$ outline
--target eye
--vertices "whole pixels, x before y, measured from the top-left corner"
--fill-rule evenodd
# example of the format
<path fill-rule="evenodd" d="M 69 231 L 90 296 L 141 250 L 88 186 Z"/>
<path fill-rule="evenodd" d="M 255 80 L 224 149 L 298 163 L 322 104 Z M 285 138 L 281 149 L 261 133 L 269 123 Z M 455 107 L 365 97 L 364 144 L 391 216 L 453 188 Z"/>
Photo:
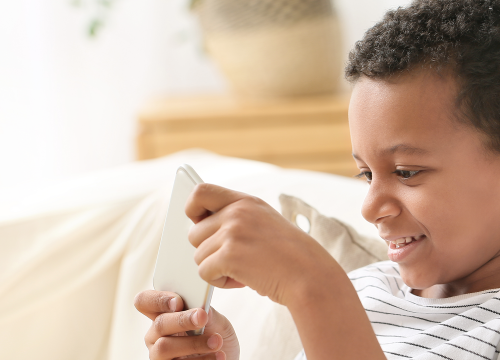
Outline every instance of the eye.
<path fill-rule="evenodd" d="M 355 178 L 359 178 L 364 177 L 367 179 L 367 183 L 368 182 L 372 181 L 372 172 L 368 171 L 362 171 L 362 172 L 355 176 Z"/>
<path fill-rule="evenodd" d="M 407 180 L 420 173 L 420 170 L 413 171 L 407 170 L 397 170 L 393 172 L 404 180 Z"/>

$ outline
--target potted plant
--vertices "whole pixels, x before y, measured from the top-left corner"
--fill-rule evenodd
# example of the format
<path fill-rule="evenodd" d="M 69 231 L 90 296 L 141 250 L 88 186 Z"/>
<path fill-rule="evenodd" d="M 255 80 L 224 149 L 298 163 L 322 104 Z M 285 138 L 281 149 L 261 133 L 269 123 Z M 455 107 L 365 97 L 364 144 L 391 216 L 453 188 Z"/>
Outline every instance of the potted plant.
<path fill-rule="evenodd" d="M 341 67 L 339 22 L 330 0 L 190 0 L 188 4 L 198 19 L 202 29 L 205 47 L 210 57 L 216 62 L 236 93 L 244 96 L 257 97 L 280 97 L 334 93 L 339 86 Z M 88 31 L 91 36 L 96 36 L 104 24 L 107 13 L 116 0 L 94 0 L 97 15 L 90 21 Z M 82 0 L 74 0 L 74 4 L 78 5 Z"/>
<path fill-rule="evenodd" d="M 340 44 L 340 29 L 339 22 L 330 0 L 195 0 L 192 5 L 192 9 L 198 17 L 204 36 L 206 48 L 209 54 L 219 66 L 236 92 L 246 96 L 266 97 L 308 95 L 335 92 L 338 88 L 341 69 Z"/>

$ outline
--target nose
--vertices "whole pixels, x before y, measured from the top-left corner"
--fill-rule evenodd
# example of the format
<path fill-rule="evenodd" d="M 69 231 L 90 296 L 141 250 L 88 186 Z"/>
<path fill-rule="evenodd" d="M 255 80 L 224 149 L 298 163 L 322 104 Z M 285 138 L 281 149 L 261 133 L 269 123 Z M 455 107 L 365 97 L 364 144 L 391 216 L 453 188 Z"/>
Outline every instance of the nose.
<path fill-rule="evenodd" d="M 361 211 L 364 218 L 369 222 L 377 225 L 387 220 L 398 216 L 401 212 L 401 207 L 392 190 L 381 182 L 374 180 L 370 185 L 368 193 L 363 203 Z"/>

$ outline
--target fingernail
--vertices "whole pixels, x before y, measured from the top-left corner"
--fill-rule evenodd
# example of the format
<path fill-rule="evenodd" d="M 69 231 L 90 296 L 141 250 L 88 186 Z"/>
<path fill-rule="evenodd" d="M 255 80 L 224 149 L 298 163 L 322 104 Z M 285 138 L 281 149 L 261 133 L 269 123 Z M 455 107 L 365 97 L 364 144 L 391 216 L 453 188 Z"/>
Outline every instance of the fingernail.
<path fill-rule="evenodd" d="M 225 360 L 225 357 L 223 352 L 217 352 L 216 355 L 216 360 Z"/>
<path fill-rule="evenodd" d="M 192 313 L 191 317 L 191 321 L 192 321 L 194 325 L 198 327 L 199 325 L 198 314 L 198 310 L 197 310 L 193 313 Z"/>
<path fill-rule="evenodd" d="M 174 296 L 174 298 L 171 298 L 168 303 L 169 309 L 173 312 L 177 311 L 176 310 L 177 300 Z"/>
<path fill-rule="evenodd" d="M 216 349 L 218 347 L 219 343 L 219 339 L 217 335 L 218 334 L 214 334 L 208 339 L 207 344 L 210 349 Z"/>

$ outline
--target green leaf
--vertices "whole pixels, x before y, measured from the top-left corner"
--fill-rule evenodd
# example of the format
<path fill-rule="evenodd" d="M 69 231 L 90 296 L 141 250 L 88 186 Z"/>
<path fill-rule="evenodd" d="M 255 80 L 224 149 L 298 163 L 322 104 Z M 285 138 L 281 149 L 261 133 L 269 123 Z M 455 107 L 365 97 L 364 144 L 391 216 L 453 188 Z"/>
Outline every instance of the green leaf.
<path fill-rule="evenodd" d="M 89 26 L 88 31 L 89 36 L 94 38 L 98 35 L 97 34 L 104 25 L 104 22 L 100 19 L 94 19 L 90 22 Z"/>
<path fill-rule="evenodd" d="M 203 0 L 189 0 L 189 9 L 193 11 L 201 4 Z M 239 0 L 234 0 L 237 1 Z"/>
<path fill-rule="evenodd" d="M 99 0 L 98 3 L 100 5 L 104 7 L 110 8 L 113 4 L 113 1 L 111 0 Z"/>
<path fill-rule="evenodd" d="M 81 0 L 74 0 L 70 1 L 70 4 L 75 7 L 81 7 L 83 5 L 83 1 Z"/>

